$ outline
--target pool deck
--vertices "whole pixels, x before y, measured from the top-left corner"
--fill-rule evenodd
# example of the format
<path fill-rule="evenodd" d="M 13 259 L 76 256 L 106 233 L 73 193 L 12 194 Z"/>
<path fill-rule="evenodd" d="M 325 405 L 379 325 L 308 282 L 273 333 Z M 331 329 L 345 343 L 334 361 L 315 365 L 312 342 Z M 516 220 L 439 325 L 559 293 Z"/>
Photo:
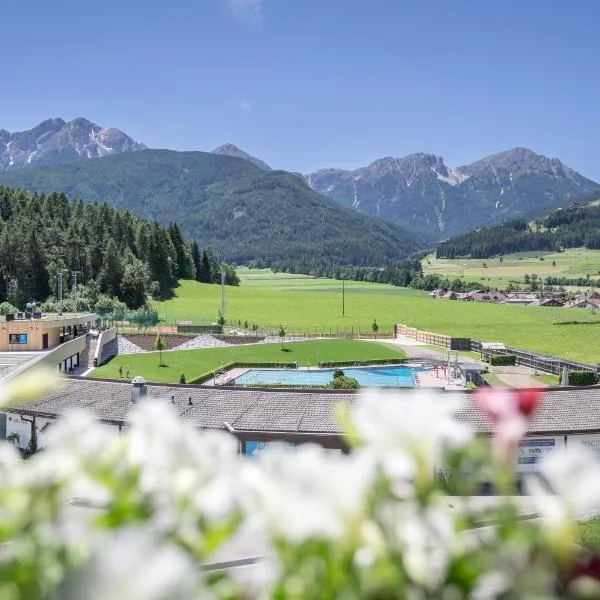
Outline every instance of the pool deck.
<path fill-rule="evenodd" d="M 415 387 L 422 388 L 433 388 L 451 390 L 462 390 L 465 388 L 460 384 L 460 379 L 456 380 L 451 379 L 449 380 L 444 377 L 438 376 L 438 372 L 434 369 L 431 370 L 417 371 L 413 373 Z M 203 385 L 208 386 L 222 386 L 251 370 L 248 368 L 233 368 L 206 381 Z M 417 361 L 413 363 L 399 363 L 398 366 L 413 367 L 420 367 L 422 364 Z M 303 371 L 320 370 L 320 367 L 299 367 L 297 371 Z M 363 368 L 367 369 L 376 365 L 372 365 L 368 367 L 351 367 L 354 368 Z"/>
<path fill-rule="evenodd" d="M 239 377 L 251 369 L 245 368 L 233 368 L 208 380 L 203 383 L 204 386 L 220 386 L 224 385 L 228 382 L 235 378 Z"/>
<path fill-rule="evenodd" d="M 417 387 L 424 388 L 434 388 L 452 390 L 464 390 L 464 388 L 460 382 L 460 379 L 456 380 L 451 379 L 449 380 L 444 377 L 438 377 L 437 370 L 433 369 L 432 370 L 422 371 L 414 373 L 414 377 Z"/>

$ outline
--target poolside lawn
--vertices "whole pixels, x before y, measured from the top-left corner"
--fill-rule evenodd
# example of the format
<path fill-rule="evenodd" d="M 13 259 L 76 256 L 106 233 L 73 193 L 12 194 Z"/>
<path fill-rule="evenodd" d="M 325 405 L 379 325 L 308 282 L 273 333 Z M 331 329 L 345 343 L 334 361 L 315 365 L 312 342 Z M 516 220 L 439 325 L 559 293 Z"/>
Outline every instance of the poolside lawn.
<path fill-rule="evenodd" d="M 398 358 L 399 361 L 405 357 L 403 352 L 389 344 L 358 340 L 335 339 L 285 343 L 283 351 L 280 344 L 256 344 L 218 348 L 177 351 L 163 351 L 162 355 L 165 366 L 159 366 L 159 354 L 155 352 L 132 354 L 122 354 L 115 357 L 106 364 L 92 371 L 90 377 L 119 379 L 119 367 L 129 368 L 129 379 L 139 375 L 152 382 L 177 383 L 183 373 L 188 382 L 208 374 L 230 363 L 291 363 L 298 362 L 300 366 L 315 366 L 320 362 L 377 360 Z"/>
<path fill-rule="evenodd" d="M 543 374 L 538 373 L 538 374 L 533 375 L 534 378 L 541 382 L 546 384 L 550 386 L 555 386 L 559 385 L 559 379 L 557 375 L 543 373 Z"/>

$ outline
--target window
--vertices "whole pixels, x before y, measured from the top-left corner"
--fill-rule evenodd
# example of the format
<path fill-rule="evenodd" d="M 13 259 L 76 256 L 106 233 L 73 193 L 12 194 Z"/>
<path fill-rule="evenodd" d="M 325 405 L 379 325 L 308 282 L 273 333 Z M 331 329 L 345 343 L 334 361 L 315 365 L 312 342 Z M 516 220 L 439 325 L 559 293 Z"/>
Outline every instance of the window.
<path fill-rule="evenodd" d="M 27 344 L 27 334 L 9 334 L 9 344 Z"/>

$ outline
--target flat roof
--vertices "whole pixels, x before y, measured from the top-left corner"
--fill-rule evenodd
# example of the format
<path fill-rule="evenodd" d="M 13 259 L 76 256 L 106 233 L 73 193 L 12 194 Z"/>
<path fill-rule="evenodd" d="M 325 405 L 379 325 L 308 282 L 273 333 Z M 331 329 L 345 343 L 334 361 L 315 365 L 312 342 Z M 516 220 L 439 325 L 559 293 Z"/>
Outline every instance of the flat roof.
<path fill-rule="evenodd" d="M 208 387 L 193 385 L 148 384 L 148 398 L 171 403 L 180 417 L 189 421 L 198 428 L 224 429 L 227 422 L 237 432 L 252 431 L 270 433 L 339 435 L 343 433 L 336 417 L 338 406 L 342 403 L 355 405 L 358 393 L 326 390 L 322 391 L 281 390 Z M 71 377 L 63 380 L 62 384 L 28 406 L 14 406 L 11 411 L 53 418 L 73 409 L 87 409 L 103 421 L 125 424 L 131 407 L 131 383 Z M 529 426 L 529 434 L 600 433 L 600 388 L 567 388 L 549 388 L 544 391 L 542 401 Z M 476 406 L 470 392 L 438 392 L 465 395 L 465 405 L 455 415 L 458 420 L 469 425 L 478 433 L 491 433 L 493 429 Z"/>
<path fill-rule="evenodd" d="M 60 314 L 56 313 L 43 313 L 43 316 L 39 319 L 15 319 L 7 322 L 17 324 L 22 323 L 37 322 L 41 322 L 44 328 L 77 325 L 95 321 L 100 318 L 98 314 L 94 313 L 64 313 Z M 6 314 L 1 317 L 2 321 L 6 322 Z"/>

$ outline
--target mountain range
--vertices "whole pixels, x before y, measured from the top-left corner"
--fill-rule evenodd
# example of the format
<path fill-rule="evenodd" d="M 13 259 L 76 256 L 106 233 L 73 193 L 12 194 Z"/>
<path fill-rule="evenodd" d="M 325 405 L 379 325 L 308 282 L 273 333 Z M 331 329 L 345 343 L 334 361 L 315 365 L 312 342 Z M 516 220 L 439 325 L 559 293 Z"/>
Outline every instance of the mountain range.
<path fill-rule="evenodd" d="M 83 118 L 77 118 L 68 122 L 60 118 L 52 118 L 44 121 L 30 130 L 12 133 L 0 128 L 0 172 L 31 166 L 47 166 L 68 163 L 84 158 L 94 158 L 136 150 L 145 149 L 145 145 L 137 142 L 120 130 L 112 128 L 104 128 Z"/>
<path fill-rule="evenodd" d="M 400 158 L 386 157 L 352 171 L 332 168 L 322 169 L 304 176 L 307 182 L 314 190 L 356 210 L 411 229 L 416 233 L 426 231 L 432 238 L 443 239 L 485 225 L 500 223 L 509 219 L 527 216 L 537 216 L 599 191 L 600 185 L 584 177 L 555 158 L 548 158 L 521 146 L 486 157 L 471 164 L 452 168 L 447 166 L 442 157 L 425 153 L 416 153 Z M 260 166 L 262 162 L 231 144 L 218 148 L 219 153 L 242 157 Z"/>
<path fill-rule="evenodd" d="M 227 143 L 212 150 L 211 153 L 219 155 L 227 156 L 245 159 L 260 168 L 267 171 L 274 170 L 268 164 L 240 149 L 233 144 Z"/>
<path fill-rule="evenodd" d="M 106 202 L 113 206 L 164 224 L 176 221 L 188 237 L 213 248 L 221 259 L 240 264 L 255 261 L 257 265 L 294 264 L 322 266 L 350 264 L 368 266 L 388 264 L 424 247 L 423 239 L 418 239 L 399 226 L 353 211 L 314 191 L 300 177 L 283 171 L 266 171 L 241 158 L 202 152 L 179 152 L 164 150 L 142 150 L 49 167 L 24 168 L 0 173 L 0 184 L 12 188 L 20 187 L 39 193 L 56 191 L 91 202 Z"/>
<path fill-rule="evenodd" d="M 431 154 L 419 153 L 400 158 L 383 158 L 365 167 L 352 171 L 325 168 L 305 177 L 312 188 L 336 200 L 341 204 L 394 223 L 399 223 L 415 231 L 429 231 L 435 238 L 442 239 L 478 227 L 532 214 L 545 212 L 600 189 L 600 185 L 584 177 L 555 159 L 544 157 L 525 148 L 515 148 L 457 168 L 448 168 L 442 157 Z"/>
<path fill-rule="evenodd" d="M 187 233 L 196 237 L 210 235 L 207 231 L 192 232 L 193 227 L 219 223 L 220 237 L 205 241 L 222 249 L 229 260 L 249 260 L 251 238 L 241 240 L 240 220 L 228 230 L 218 218 L 224 211 L 244 215 L 244 223 L 252 222 L 250 230 L 257 231 L 259 214 L 269 218 L 269 233 L 294 230 L 300 238 L 313 235 L 315 230 L 302 229 L 314 221 L 314 215 L 297 218 L 300 213 L 314 210 L 315 203 L 332 211 L 334 206 L 325 197 L 335 201 L 343 212 L 329 215 L 335 221 L 345 223 L 351 213 L 370 218 L 364 224 L 387 223 L 387 233 L 413 245 L 412 249 L 484 226 L 493 225 L 510 219 L 537 216 L 598 192 L 600 185 L 584 177 L 555 158 L 548 158 L 525 148 L 514 148 L 456 168 L 447 167 L 443 158 L 434 154 L 418 153 L 399 158 L 386 157 L 353 171 L 329 168 L 303 175 L 275 171 L 266 163 L 231 144 L 225 144 L 208 153 L 183 153 L 150 150 L 118 129 L 103 128 L 82 117 L 69 122 L 59 119 L 47 120 L 31 130 L 18 133 L 0 132 L 0 182 L 37 191 L 59 190 L 91 200 L 105 200 L 138 214 L 164 222 L 168 215 L 177 215 Z M 337 239 L 347 239 L 351 230 L 333 233 L 334 226 L 331 222 L 327 233 Z M 403 242 L 401 252 L 374 253 L 388 259 L 409 251 Z M 274 260 L 275 254 L 259 253 L 256 258 Z M 287 215 L 284 209 L 290 198 L 295 198 Z M 254 209 L 239 209 L 247 201 Z M 270 215 L 270 202 L 278 209 Z M 141 151 L 145 159 L 132 158 Z M 338 251 L 335 260 L 344 260 Z"/>

